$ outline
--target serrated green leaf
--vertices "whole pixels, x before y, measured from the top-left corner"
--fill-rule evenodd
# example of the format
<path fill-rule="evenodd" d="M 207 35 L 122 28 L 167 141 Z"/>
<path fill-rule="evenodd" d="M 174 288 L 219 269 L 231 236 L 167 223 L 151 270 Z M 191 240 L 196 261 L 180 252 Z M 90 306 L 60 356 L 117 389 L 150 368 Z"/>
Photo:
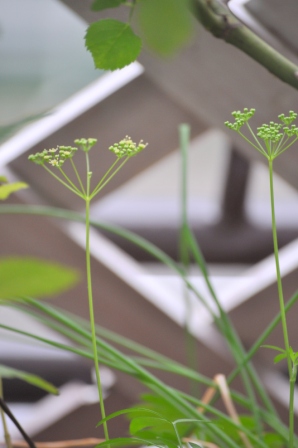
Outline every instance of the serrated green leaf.
<path fill-rule="evenodd" d="M 141 39 L 134 34 L 129 24 L 112 19 L 104 19 L 90 25 L 85 36 L 85 40 L 86 48 L 91 52 L 94 62 L 96 68 L 107 70 L 114 70 L 122 68 L 136 60 L 141 50 Z"/>
<path fill-rule="evenodd" d="M 284 359 L 288 358 L 286 357 L 288 356 L 284 353 L 282 354 L 277 355 L 274 359 L 274 362 L 275 364 L 278 363 Z"/>
<path fill-rule="evenodd" d="M 189 8 L 189 0 L 142 0 L 138 6 L 137 13 L 142 37 L 149 48 L 156 52 L 162 56 L 170 56 L 190 40 L 193 32 L 193 20 Z"/>
<path fill-rule="evenodd" d="M 9 257 L 0 259 L 0 299 L 11 299 L 24 296 L 31 296 L 40 298 L 49 296 L 60 293 L 70 288 L 76 284 L 79 279 L 79 273 L 74 269 L 62 265 L 58 263 L 54 263 L 31 257 Z"/>
<path fill-rule="evenodd" d="M 95 0 L 92 5 L 91 8 L 91 10 L 95 11 L 99 11 L 111 8 L 114 8 L 119 6 L 125 2 L 127 0 Z"/>
<path fill-rule="evenodd" d="M 39 377 L 39 376 L 6 366 L 0 364 L 0 378 L 7 378 L 11 379 L 15 378 L 20 379 L 28 383 L 46 391 L 52 394 L 58 395 L 59 392 L 55 386 Z"/>
<path fill-rule="evenodd" d="M 4 200 L 8 198 L 10 194 L 19 190 L 22 189 L 28 188 L 28 186 L 26 183 L 22 182 L 15 182 L 17 183 L 13 183 L 2 185 L 0 185 L 0 200 Z M 2 180 L 1 180 L 1 182 L 6 182 Z"/>
<path fill-rule="evenodd" d="M 7 178 L 5 176 L 1 175 L 0 178 L 0 182 L 3 183 L 7 183 Z"/>

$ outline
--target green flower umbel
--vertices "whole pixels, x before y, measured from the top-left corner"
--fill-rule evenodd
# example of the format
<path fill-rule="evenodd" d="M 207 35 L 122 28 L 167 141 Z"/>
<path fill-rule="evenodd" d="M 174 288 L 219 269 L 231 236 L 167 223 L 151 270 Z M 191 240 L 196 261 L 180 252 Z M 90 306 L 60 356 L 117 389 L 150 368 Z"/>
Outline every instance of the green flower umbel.
<path fill-rule="evenodd" d="M 109 150 L 113 152 L 119 159 L 125 157 L 131 157 L 142 151 L 142 150 L 146 148 L 147 144 L 146 144 L 141 140 L 138 144 L 138 145 L 134 142 L 132 140 L 129 136 L 127 136 L 118 143 L 116 143 L 109 147 Z"/>
<path fill-rule="evenodd" d="M 252 146 L 269 160 L 273 160 L 296 142 L 298 138 L 298 127 L 292 123 L 297 119 L 297 112 L 290 111 L 288 117 L 281 113 L 278 117 L 281 122 L 274 122 L 272 121 L 268 124 L 264 124 L 257 128 L 257 134 L 254 133 L 248 122 L 255 112 L 255 109 L 250 109 L 245 108 L 243 112 L 239 111 L 232 112 L 232 114 L 235 119 L 234 124 L 226 120 L 225 124 L 228 128 L 235 131 L 240 135 Z M 252 140 L 243 133 L 242 128 L 245 125 L 253 139 Z"/>
<path fill-rule="evenodd" d="M 53 148 L 48 150 L 44 149 L 41 153 L 37 153 L 28 157 L 29 160 L 39 165 L 44 165 L 47 163 L 54 167 L 61 167 L 67 159 L 71 159 L 75 153 L 78 149 L 76 147 L 66 146 L 57 146 L 57 148 Z"/>

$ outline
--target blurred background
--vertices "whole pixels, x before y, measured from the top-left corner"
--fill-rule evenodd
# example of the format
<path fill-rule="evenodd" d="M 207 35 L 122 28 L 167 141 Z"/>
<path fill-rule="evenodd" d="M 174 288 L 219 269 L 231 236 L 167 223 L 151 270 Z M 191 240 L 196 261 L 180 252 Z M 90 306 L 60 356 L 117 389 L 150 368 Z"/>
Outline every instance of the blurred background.
<path fill-rule="evenodd" d="M 91 1 L 71 0 L 0 0 L 1 13 L 0 20 L 0 155 L 1 173 L 11 180 L 24 180 L 31 187 L 9 198 L 10 203 L 47 205 L 83 211 L 83 204 L 38 167 L 28 162 L 28 155 L 46 148 L 72 144 L 75 138 L 96 137 L 99 145 L 92 152 L 93 176 L 101 176 L 113 160 L 106 148 L 129 134 L 135 142 L 142 139 L 150 144 L 144 152 L 131 160 L 93 203 L 92 218 L 123 227 L 149 240 L 179 262 L 179 233 L 182 209 L 181 197 L 182 169 L 178 130 L 180 123 L 188 123 L 191 130 L 187 169 L 188 219 L 202 249 L 219 295 L 248 348 L 278 310 L 274 282 L 268 176 L 266 167 L 256 152 L 223 126 L 233 110 L 256 107 L 255 126 L 273 120 L 281 113 L 297 109 L 297 92 L 271 75 L 263 68 L 238 50 L 215 38 L 198 25 L 193 42 L 176 57 L 164 61 L 144 50 L 139 62 L 112 73 L 95 70 L 91 56 L 84 47 L 84 36 L 88 23 L 99 19 L 98 14 L 90 11 Z M 96 319 L 99 324 L 185 363 L 185 310 L 182 285 L 172 272 L 136 246 L 106 231 L 93 234 L 93 276 L 96 293 Z M 22 339 L 10 336 L 1 331 L 0 354 L 3 363 L 40 374 L 62 388 L 61 401 L 53 402 L 22 383 L 10 380 L 5 381 L 5 398 L 14 405 L 29 433 L 40 439 L 85 437 L 100 434 L 95 428 L 94 410 L 96 399 L 88 362 L 31 345 Z M 1 255 L 33 255 L 61 262 L 78 268 L 84 273 L 83 227 L 39 217 L 1 215 L 0 225 L 2 238 Z M 298 260 L 295 240 L 298 236 L 297 156 L 293 148 L 276 163 L 276 208 L 286 297 L 294 292 Z M 231 10 L 259 35 L 293 61 L 297 63 L 297 33 L 294 19 L 297 6 L 294 0 L 286 0 L 287 8 L 277 0 L 230 1 Z M 190 330 L 196 342 L 201 371 L 209 376 L 230 371 L 231 362 L 209 318 L 195 302 Z M 106 369 L 107 412 L 126 407 L 137 399 L 140 390 L 130 378 Z M 55 299 L 55 304 L 88 319 L 85 285 L 83 281 L 76 289 Z M 61 338 L 15 312 L 2 308 L 0 319 L 57 338 Z M 274 399 L 282 402 L 283 368 L 270 387 Z M 265 376 L 271 361 L 271 353 L 263 353 L 257 360 L 259 370 Z M 191 265 L 189 274 L 199 287 L 204 288 L 199 270 Z M 290 331 L 295 332 L 295 313 L 289 317 Z M 39 422 L 36 416 L 45 412 L 54 416 Z M 281 334 L 276 330 L 271 342 L 277 345 Z M 163 375 L 164 379 L 182 387 L 187 386 Z M 113 429 L 116 437 L 123 430 L 121 425 Z M 116 17 L 125 13 L 121 10 L 112 13 Z M 63 405 L 64 396 L 69 405 Z"/>

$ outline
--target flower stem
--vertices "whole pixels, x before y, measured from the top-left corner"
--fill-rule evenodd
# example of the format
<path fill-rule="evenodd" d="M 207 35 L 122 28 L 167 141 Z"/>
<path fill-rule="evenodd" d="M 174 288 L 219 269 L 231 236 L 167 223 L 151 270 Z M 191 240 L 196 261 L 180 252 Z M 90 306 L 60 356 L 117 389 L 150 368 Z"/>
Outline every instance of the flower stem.
<path fill-rule="evenodd" d="M 293 367 L 290 380 L 290 390 L 289 411 L 289 447 L 292 448 L 294 445 L 294 397 L 295 387 L 297 375 L 297 366 L 293 364 Z"/>
<path fill-rule="evenodd" d="M 272 233 L 273 239 L 274 251 L 276 270 L 279 301 L 281 316 L 282 327 L 284 340 L 285 349 L 287 353 L 288 366 L 289 372 L 289 376 L 291 376 L 291 362 L 289 350 L 289 342 L 284 301 L 282 283 L 279 260 L 279 254 L 277 234 L 276 226 L 275 209 L 274 193 L 273 176 L 273 161 L 271 158 L 269 161 L 270 193 L 271 212 L 272 224 Z"/>
<path fill-rule="evenodd" d="M 78 191 L 74 190 L 74 189 L 55 174 L 44 164 L 45 165 L 42 165 L 45 170 L 50 174 L 63 185 L 68 189 L 78 196 L 82 198 L 83 198 L 83 195 Z"/>
<path fill-rule="evenodd" d="M 269 162 L 270 196 L 273 240 L 276 269 L 279 302 L 284 343 L 287 356 L 288 371 L 290 380 L 290 389 L 289 412 L 289 448 L 293 448 L 294 432 L 294 390 L 297 373 L 296 370 L 296 366 L 292 366 L 288 333 L 284 300 L 281 275 L 280 271 L 278 243 L 276 226 L 274 193 L 273 174 L 273 159 L 270 157 Z"/>
<path fill-rule="evenodd" d="M 94 361 L 94 365 L 95 369 L 98 392 L 100 406 L 101 416 L 103 420 L 106 417 L 104 404 L 99 366 L 97 347 L 96 331 L 94 313 L 91 272 L 90 242 L 90 181 L 89 162 L 88 153 L 86 153 L 87 177 L 87 184 L 85 201 L 86 215 L 85 223 L 86 231 L 86 263 L 87 283 L 88 297 L 90 320 L 91 331 L 92 341 L 92 346 Z M 103 424 L 104 433 L 106 440 L 109 440 L 109 435 L 108 431 L 107 422 Z"/>
<path fill-rule="evenodd" d="M 101 191 L 107 183 L 111 182 L 110 181 L 115 175 L 124 165 L 129 159 L 129 157 L 126 157 L 125 159 L 117 169 L 106 179 L 104 183 L 100 182 L 94 190 L 90 196 L 91 199 Z M 110 170 L 112 167 L 108 170 L 110 171 Z M 105 175 L 104 177 L 106 177 Z M 114 164 L 113 165 L 114 167 Z"/>

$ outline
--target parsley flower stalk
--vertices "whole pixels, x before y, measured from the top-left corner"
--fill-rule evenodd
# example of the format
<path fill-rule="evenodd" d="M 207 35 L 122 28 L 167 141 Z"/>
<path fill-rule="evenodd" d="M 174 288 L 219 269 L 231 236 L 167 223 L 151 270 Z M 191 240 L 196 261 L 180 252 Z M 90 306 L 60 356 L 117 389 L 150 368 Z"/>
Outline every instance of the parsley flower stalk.
<path fill-rule="evenodd" d="M 257 132 L 255 134 L 249 124 L 249 120 L 254 116 L 255 110 L 246 108 L 242 111 L 234 111 L 232 115 L 236 121 L 232 123 L 226 120 L 225 124 L 228 128 L 238 133 L 247 142 L 266 158 L 268 162 L 270 193 L 272 232 L 276 271 L 278 293 L 284 344 L 284 349 L 268 346 L 283 353 L 279 359 L 287 359 L 288 370 L 290 381 L 289 414 L 289 447 L 293 448 L 294 444 L 294 391 L 297 375 L 298 357 L 298 353 L 295 353 L 290 345 L 289 340 L 284 299 L 283 288 L 280 268 L 278 242 L 276 223 L 274 192 L 273 165 L 274 160 L 294 144 L 298 139 L 298 128 L 294 123 L 297 117 L 297 113 L 291 110 L 288 115 L 282 114 L 278 116 L 279 122 L 270 121 L 268 124 L 264 124 L 257 128 Z M 248 130 L 248 136 L 244 135 L 243 126 Z"/>
<path fill-rule="evenodd" d="M 58 146 L 29 156 L 29 160 L 42 167 L 59 182 L 69 190 L 84 200 L 85 205 L 86 267 L 88 298 L 93 355 L 97 384 L 101 416 L 104 421 L 106 416 L 103 398 L 98 356 L 96 335 L 91 272 L 90 241 L 90 202 L 117 173 L 130 158 L 136 155 L 144 149 L 147 145 L 140 141 L 138 145 L 127 136 L 119 142 L 114 144 L 109 148 L 116 156 L 116 160 L 101 178 L 94 189 L 91 189 L 92 172 L 90 168 L 89 151 L 98 141 L 93 138 L 82 138 L 74 141 L 76 146 Z M 85 152 L 86 170 L 85 180 L 83 181 L 75 164 L 73 159 L 78 150 Z M 66 174 L 63 167 L 67 161 L 71 165 L 73 173 L 73 178 Z M 103 424 L 106 441 L 110 439 L 106 420 Z"/>

